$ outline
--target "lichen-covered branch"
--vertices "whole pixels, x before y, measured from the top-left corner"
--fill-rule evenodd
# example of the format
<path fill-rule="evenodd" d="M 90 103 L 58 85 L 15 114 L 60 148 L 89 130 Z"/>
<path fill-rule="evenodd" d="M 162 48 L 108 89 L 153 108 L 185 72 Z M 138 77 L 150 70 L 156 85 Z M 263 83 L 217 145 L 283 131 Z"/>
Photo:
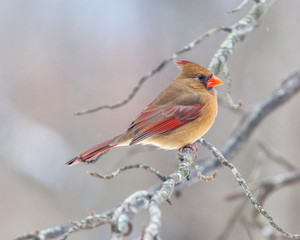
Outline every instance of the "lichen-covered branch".
<path fill-rule="evenodd" d="M 222 43 L 213 57 L 209 65 L 208 69 L 217 76 L 222 71 L 227 81 L 227 99 L 229 106 L 235 109 L 241 106 L 241 100 L 237 105 L 233 102 L 230 91 L 231 87 L 231 80 L 228 69 L 227 64 L 228 59 L 230 55 L 232 55 L 234 50 L 238 44 L 238 43 L 242 42 L 248 33 L 253 31 L 256 26 L 258 25 L 260 20 L 270 7 L 274 1 L 261 0 L 251 8 L 247 15 L 245 16 L 235 24 L 230 27 L 231 31 L 226 38 Z M 238 8 L 238 9 L 248 2 L 244 1 Z"/>
<path fill-rule="evenodd" d="M 234 103 L 231 95 L 231 89 L 232 81 L 227 64 L 228 63 L 224 63 L 223 68 L 223 73 L 226 80 L 226 94 L 227 100 L 229 107 L 234 108 L 232 109 L 237 109 L 241 107 L 242 106 L 242 102 L 240 100 L 238 104 L 236 104 Z"/>
<path fill-rule="evenodd" d="M 163 181 L 166 180 L 167 177 L 161 173 L 156 169 L 150 166 L 142 164 L 131 164 L 117 169 L 117 170 L 112 173 L 107 175 L 103 175 L 95 172 L 88 171 L 87 173 L 92 176 L 95 177 L 102 179 L 106 179 L 109 180 L 117 176 L 122 172 L 130 169 L 141 168 L 146 170 L 154 174 Z"/>
<path fill-rule="evenodd" d="M 160 231 L 161 223 L 161 216 L 160 211 L 158 207 L 162 202 L 169 200 L 176 184 L 182 181 L 188 177 L 190 173 L 190 167 L 191 169 L 190 161 L 194 160 L 194 155 L 191 149 L 187 148 L 184 148 L 179 156 L 180 161 L 179 165 L 178 170 L 169 176 L 169 179 L 164 182 L 158 191 L 155 192 L 151 198 L 149 205 L 148 211 L 150 216 L 150 220 L 144 232 L 143 239 L 148 240 L 156 239 Z"/>
<path fill-rule="evenodd" d="M 221 72 L 224 65 L 227 61 L 229 56 L 231 55 L 238 44 L 243 41 L 247 34 L 253 30 L 259 23 L 263 16 L 267 11 L 270 7 L 274 1 L 261 0 L 251 8 L 247 15 L 237 22 L 237 23 L 230 27 L 231 31 L 230 33 L 222 43 L 210 62 L 208 69 L 216 75 L 217 75 Z"/>
<path fill-rule="evenodd" d="M 237 222 L 241 223 L 243 227 L 244 227 L 248 234 L 250 239 L 254 239 L 249 228 L 249 224 L 248 222 L 242 214 L 246 207 L 247 203 L 248 203 L 247 198 L 244 198 L 242 202 L 239 205 L 234 211 L 230 217 L 225 221 L 225 225 L 218 238 L 216 239 L 220 240 L 224 240 L 229 239 L 230 235 L 230 234 L 233 230 Z M 262 160 L 260 157 L 256 157 L 255 159 L 254 157 L 254 165 L 251 171 L 247 177 L 249 179 L 248 182 L 255 182 L 259 178 L 261 171 L 261 166 Z M 232 197 L 229 195 L 224 198 L 228 201 L 228 197 Z M 242 196 L 245 196 L 244 192 Z M 256 210 L 253 211 L 257 212 Z"/>
<path fill-rule="evenodd" d="M 300 182 L 300 172 L 298 171 L 294 171 L 292 172 L 287 172 L 276 175 L 271 177 L 267 177 L 259 181 L 250 184 L 250 188 L 253 192 L 258 190 L 262 193 L 264 193 L 262 195 L 266 196 L 273 192 L 274 191 L 286 186 L 289 185 Z M 245 195 L 240 191 L 236 191 L 238 192 L 232 193 L 226 197 L 227 200 L 234 200 L 237 198 L 243 197 Z"/>
<path fill-rule="evenodd" d="M 81 230 L 90 229 L 106 224 L 111 225 L 111 233 L 112 231 L 111 239 L 121 239 L 130 234 L 132 227 L 131 221 L 138 212 L 147 209 L 149 213 L 149 222 L 142 234 L 143 239 L 157 239 L 159 236 L 161 224 L 161 215 L 159 205 L 164 202 L 168 202 L 173 192 L 175 185 L 189 176 L 192 167 L 191 164 L 194 158 L 194 154 L 192 150 L 188 148 L 184 148 L 178 156 L 179 160 L 179 165 L 177 170 L 166 178 L 161 186 L 154 191 L 153 189 L 138 191 L 132 194 L 117 207 L 100 214 L 95 214 L 91 213 L 90 216 L 80 221 L 73 221 L 69 224 L 47 229 L 46 230 L 31 232 L 15 239 L 18 240 L 32 239 L 36 240 L 53 239 L 59 237 L 63 237 L 60 239 L 66 239 L 70 234 Z"/>
<path fill-rule="evenodd" d="M 251 181 L 249 187 L 251 191 L 256 193 L 256 198 L 258 202 L 262 205 L 270 194 L 275 191 L 292 184 L 298 183 L 299 185 L 300 179 L 300 171 L 294 172 L 287 172 L 270 177 L 267 177 L 258 181 Z M 241 216 L 241 211 L 245 208 L 244 200 L 243 203 L 237 210 L 234 214 L 226 224 L 226 227 L 219 239 L 225 240 L 229 233 L 229 232 L 237 221 L 240 221 L 246 218 Z M 252 219 L 247 221 L 247 224 L 255 228 L 259 228 L 263 232 L 265 232 L 265 229 L 271 227 L 267 224 L 265 224 L 259 220 L 258 215 L 259 217 L 259 212 L 253 209 Z M 227 200 L 236 200 L 234 199 L 245 197 L 244 191 L 239 190 L 228 194 L 226 197 Z M 277 239 L 279 234 L 273 228 L 273 231 L 268 231 L 268 235 L 264 234 L 269 239 Z"/>
<path fill-rule="evenodd" d="M 199 139 L 199 141 L 203 146 L 207 148 L 211 151 L 215 158 L 219 160 L 223 166 L 227 167 L 231 170 L 237 181 L 244 191 L 244 192 L 250 201 L 251 203 L 259 213 L 267 219 L 272 227 L 283 235 L 290 238 L 296 239 L 300 239 L 300 234 L 293 234 L 288 232 L 284 230 L 276 223 L 275 222 L 269 213 L 261 206 L 253 195 L 245 180 L 244 180 L 239 172 L 236 167 L 225 158 L 220 151 L 213 146 L 205 140 L 203 139 Z"/>

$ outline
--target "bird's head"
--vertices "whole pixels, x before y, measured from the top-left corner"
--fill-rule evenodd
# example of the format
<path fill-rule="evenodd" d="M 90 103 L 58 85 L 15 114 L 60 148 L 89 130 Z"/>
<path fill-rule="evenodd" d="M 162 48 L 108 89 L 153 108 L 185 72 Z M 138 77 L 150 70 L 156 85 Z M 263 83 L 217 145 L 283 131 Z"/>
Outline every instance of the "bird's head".
<path fill-rule="evenodd" d="M 195 63 L 189 61 L 183 60 L 174 60 L 174 62 L 178 67 L 181 71 L 181 73 L 178 77 L 177 79 L 185 81 L 186 84 L 187 82 L 188 87 L 195 89 L 203 89 L 210 90 L 215 87 L 219 85 L 224 84 L 223 83 L 220 79 L 215 76 L 207 69 Z"/>

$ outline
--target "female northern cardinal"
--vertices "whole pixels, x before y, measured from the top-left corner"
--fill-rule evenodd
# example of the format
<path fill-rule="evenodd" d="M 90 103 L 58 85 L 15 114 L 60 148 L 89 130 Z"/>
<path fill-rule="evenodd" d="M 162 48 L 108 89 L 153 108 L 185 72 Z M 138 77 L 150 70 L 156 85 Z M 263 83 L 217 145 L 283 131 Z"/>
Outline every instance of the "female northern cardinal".
<path fill-rule="evenodd" d="M 214 87 L 224 83 L 215 76 L 207 69 L 195 63 L 183 60 L 174 60 L 175 64 L 180 68 L 181 72 L 165 90 L 158 95 L 155 100 L 138 115 L 136 120 L 132 122 L 126 131 L 120 135 L 112 139 L 97 145 L 74 158 L 65 164 L 72 165 L 82 162 L 88 163 L 90 159 L 92 159 L 111 148 L 119 146 L 128 146 L 138 144 L 148 144 L 157 146 L 163 149 L 180 149 L 188 145 L 195 147 L 194 143 L 210 129 L 214 121 L 218 109 L 216 93 Z"/>

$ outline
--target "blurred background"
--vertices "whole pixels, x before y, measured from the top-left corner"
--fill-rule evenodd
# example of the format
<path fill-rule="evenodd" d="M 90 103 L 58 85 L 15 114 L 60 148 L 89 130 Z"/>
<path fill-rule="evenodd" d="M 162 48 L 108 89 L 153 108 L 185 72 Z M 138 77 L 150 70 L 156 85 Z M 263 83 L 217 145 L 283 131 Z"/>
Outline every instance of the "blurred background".
<path fill-rule="evenodd" d="M 178 166 L 174 151 L 164 151 L 149 147 L 140 146 L 113 150 L 94 165 L 79 165 L 71 168 L 65 167 L 65 162 L 90 147 L 122 132 L 136 116 L 179 72 L 172 63 L 145 83 L 134 99 L 124 107 L 113 110 L 106 110 L 83 116 L 74 116 L 73 112 L 104 104 L 117 102 L 125 98 L 143 75 L 155 67 L 164 59 L 213 27 L 231 25 L 246 14 L 253 4 L 251 0 L 246 8 L 235 14 L 226 13 L 240 4 L 240 0 L 142 1 L 84 1 L 30 0 L 26 1 L 2 0 L 0 6 L 0 178 L 0 213 L 1 239 L 12 239 L 24 233 L 66 223 L 70 220 L 79 220 L 88 215 L 88 210 L 100 213 L 117 205 L 135 191 L 148 188 L 159 182 L 155 176 L 143 170 L 127 171 L 111 181 L 101 181 L 86 175 L 87 170 L 108 173 L 121 166 L 132 163 L 146 163 L 166 174 L 172 173 Z M 246 37 L 244 42 L 240 43 L 228 62 L 233 82 L 232 94 L 235 101 L 243 100 L 243 110 L 248 111 L 257 103 L 269 95 L 282 79 L 300 67 L 300 29 L 296 23 L 300 22 L 300 1 L 287 0 L 276 2 L 265 16 L 260 26 Z M 162 239 L 216 239 L 240 201 L 227 202 L 224 195 L 239 187 L 229 169 L 220 169 L 216 180 L 208 183 L 200 182 L 185 190 L 180 198 L 172 197 L 172 207 L 165 203 L 161 206 L 163 217 Z M 269 116 L 256 130 L 286 158 L 299 167 L 300 113 L 298 95 Z M 279 224 L 290 232 L 299 232 L 300 198 L 300 188 L 298 183 L 276 192 L 267 199 L 265 207 Z M 221 106 L 214 126 L 205 138 L 220 149 L 239 120 L 239 116 Z M 219 45 L 226 38 L 226 33 L 218 33 L 180 57 L 207 66 Z M 253 136 L 235 159 L 235 163 L 246 180 L 260 152 Z M 73 234 L 69 239 L 107 239 L 110 232 L 109 225 L 101 228 Z M 278 174 L 287 170 L 265 157 L 262 162 L 261 178 Z M 147 212 L 136 216 L 132 237 L 138 235 L 147 220 Z M 230 239 L 247 239 L 246 230 L 240 225 L 236 225 Z M 203 158 L 211 155 L 200 146 L 198 157 Z M 218 88 L 220 96 L 225 96 L 225 85 Z M 259 232 L 256 239 L 263 238 Z"/>

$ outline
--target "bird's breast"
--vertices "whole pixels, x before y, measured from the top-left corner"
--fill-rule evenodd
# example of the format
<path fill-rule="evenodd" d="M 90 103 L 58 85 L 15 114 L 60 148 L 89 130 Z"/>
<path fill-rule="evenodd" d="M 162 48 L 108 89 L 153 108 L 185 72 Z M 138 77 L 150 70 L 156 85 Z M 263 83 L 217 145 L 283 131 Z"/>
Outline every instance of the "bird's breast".
<path fill-rule="evenodd" d="M 214 122 L 215 118 L 217 114 L 217 102 L 216 98 L 209 102 L 209 104 L 205 104 L 201 110 L 201 114 L 198 118 L 179 127 L 162 134 L 146 139 L 141 144 L 151 144 L 159 147 L 165 149 L 177 149 L 187 145 L 195 142 L 201 137 L 210 129 Z"/>

